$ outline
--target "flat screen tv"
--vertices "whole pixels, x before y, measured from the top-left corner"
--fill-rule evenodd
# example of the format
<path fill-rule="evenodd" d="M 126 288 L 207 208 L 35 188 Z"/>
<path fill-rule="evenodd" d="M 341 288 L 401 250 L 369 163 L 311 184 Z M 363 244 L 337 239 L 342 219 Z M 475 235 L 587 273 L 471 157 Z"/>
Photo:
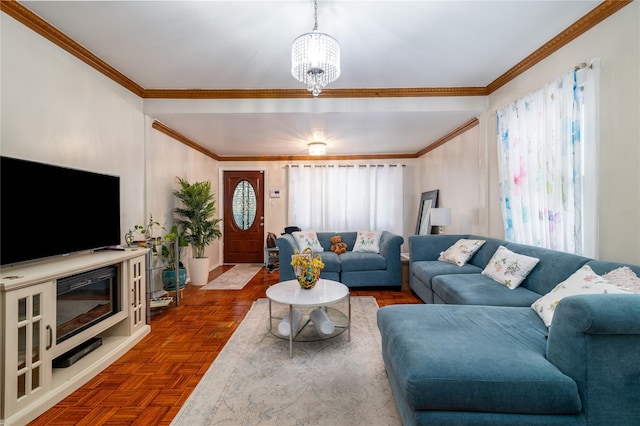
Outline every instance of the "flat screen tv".
<path fill-rule="evenodd" d="M 0 162 L 0 265 L 7 265 L 107 247 L 120 244 L 120 177 L 2 156 Z"/>

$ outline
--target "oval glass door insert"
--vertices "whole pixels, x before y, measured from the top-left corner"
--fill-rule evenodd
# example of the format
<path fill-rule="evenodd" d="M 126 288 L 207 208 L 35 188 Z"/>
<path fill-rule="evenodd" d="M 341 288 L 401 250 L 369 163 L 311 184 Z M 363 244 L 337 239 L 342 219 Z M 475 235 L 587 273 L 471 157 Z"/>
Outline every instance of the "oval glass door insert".
<path fill-rule="evenodd" d="M 242 180 L 237 185 L 233 193 L 232 206 L 233 217 L 236 224 L 240 229 L 245 230 L 249 229 L 254 222 L 256 215 L 256 205 L 257 201 L 255 192 L 250 182 L 246 180 Z"/>

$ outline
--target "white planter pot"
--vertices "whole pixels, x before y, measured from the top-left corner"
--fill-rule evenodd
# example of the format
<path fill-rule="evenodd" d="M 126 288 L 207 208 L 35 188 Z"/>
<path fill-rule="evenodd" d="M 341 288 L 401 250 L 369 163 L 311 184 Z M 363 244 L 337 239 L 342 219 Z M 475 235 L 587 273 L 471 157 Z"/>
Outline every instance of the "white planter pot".
<path fill-rule="evenodd" d="M 189 273 L 191 280 L 191 284 L 197 286 L 203 286 L 208 283 L 209 267 L 209 258 L 188 258 Z"/>

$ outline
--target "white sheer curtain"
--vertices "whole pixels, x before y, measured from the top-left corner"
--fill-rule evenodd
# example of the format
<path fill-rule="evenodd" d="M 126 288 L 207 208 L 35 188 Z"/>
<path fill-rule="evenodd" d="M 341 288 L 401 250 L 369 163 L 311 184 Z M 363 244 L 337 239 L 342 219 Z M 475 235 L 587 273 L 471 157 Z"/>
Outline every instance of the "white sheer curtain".
<path fill-rule="evenodd" d="M 588 66 L 574 70 L 549 83 L 542 88 L 519 99 L 497 112 L 499 166 L 501 202 L 506 238 L 511 241 L 540 246 L 595 257 L 597 244 L 596 209 L 597 146 L 598 62 L 594 61 Z"/>
<path fill-rule="evenodd" d="M 401 235 L 403 230 L 403 167 L 399 165 L 351 165 L 347 166 L 329 165 L 288 165 L 288 224 L 305 229 L 320 231 L 352 231 L 385 230 Z"/>

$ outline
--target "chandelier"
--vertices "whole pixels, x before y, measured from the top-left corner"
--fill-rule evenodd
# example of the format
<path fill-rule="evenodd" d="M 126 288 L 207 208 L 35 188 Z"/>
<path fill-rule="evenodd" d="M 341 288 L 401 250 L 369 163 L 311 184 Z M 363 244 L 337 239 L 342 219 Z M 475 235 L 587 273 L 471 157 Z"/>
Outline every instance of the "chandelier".
<path fill-rule="evenodd" d="M 300 82 L 306 84 L 307 88 L 314 96 L 318 96 L 326 85 L 337 80 L 340 75 L 340 48 L 336 39 L 324 33 L 318 32 L 317 7 L 317 0 L 314 0 L 314 19 L 315 23 L 312 32 L 303 34 L 294 40 L 292 48 L 292 63 L 291 74 Z"/>

